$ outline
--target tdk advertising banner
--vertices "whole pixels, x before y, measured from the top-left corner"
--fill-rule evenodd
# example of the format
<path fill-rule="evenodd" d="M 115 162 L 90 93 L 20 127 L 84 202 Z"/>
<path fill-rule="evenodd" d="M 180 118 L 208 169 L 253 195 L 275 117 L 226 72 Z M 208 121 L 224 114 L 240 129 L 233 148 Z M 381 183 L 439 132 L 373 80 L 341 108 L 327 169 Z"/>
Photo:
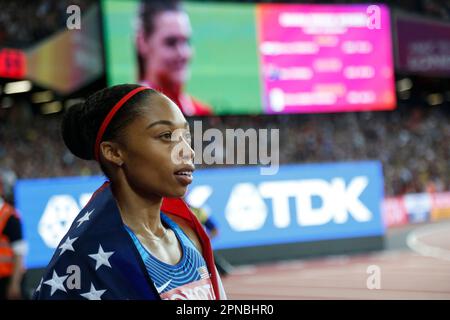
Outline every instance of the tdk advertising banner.
<path fill-rule="evenodd" d="M 356 162 L 352 163 L 293 165 L 280 166 L 278 173 L 274 175 L 261 175 L 259 167 L 253 167 L 226 169 L 208 169 L 195 173 L 195 180 L 186 199 L 191 205 L 205 207 L 220 226 L 220 236 L 213 240 L 214 249 L 223 249 L 274 244 L 384 235 L 384 227 L 381 215 L 381 205 L 383 197 L 383 181 L 382 168 L 380 162 Z"/>
<path fill-rule="evenodd" d="M 208 212 L 219 228 L 219 236 L 213 239 L 213 248 L 218 249 L 226 249 L 287 243 L 376 236 L 382 236 L 385 228 L 381 216 L 381 205 L 383 197 L 383 176 L 380 162 L 362 162 L 296 165 L 281 165 L 276 175 L 261 175 L 259 167 L 208 169 L 197 170 L 194 174 L 194 180 L 185 199 L 192 205 L 202 207 Z M 53 252 L 79 211 L 89 199 L 91 195 L 104 181 L 105 177 L 93 177 L 89 178 L 63 178 L 40 180 L 20 180 L 16 186 L 16 201 L 24 222 L 25 235 L 30 246 L 30 251 L 26 261 L 28 268 L 44 267 L 49 261 Z"/>

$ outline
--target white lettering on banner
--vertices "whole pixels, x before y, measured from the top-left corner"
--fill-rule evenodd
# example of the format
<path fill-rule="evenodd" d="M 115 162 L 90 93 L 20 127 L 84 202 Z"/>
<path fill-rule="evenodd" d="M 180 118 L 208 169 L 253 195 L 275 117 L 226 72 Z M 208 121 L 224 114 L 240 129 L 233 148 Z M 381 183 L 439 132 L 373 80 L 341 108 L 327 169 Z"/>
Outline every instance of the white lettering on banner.
<path fill-rule="evenodd" d="M 279 24 L 283 27 L 304 27 L 302 28 L 312 27 L 345 28 L 353 27 L 354 28 L 367 26 L 367 19 L 366 15 L 360 12 L 354 12 L 332 13 L 325 12 L 311 13 L 300 13 L 286 12 L 279 15 Z"/>
<path fill-rule="evenodd" d="M 384 222 L 387 227 L 396 226 L 402 225 L 407 223 L 406 209 L 405 208 L 402 197 L 391 197 L 389 198 L 385 198 L 382 204 L 382 214 Z"/>
<path fill-rule="evenodd" d="M 268 211 L 266 206 L 258 191 L 254 185 L 250 183 L 241 183 L 234 186 L 232 190 L 225 209 L 225 217 L 231 228 L 237 231 L 251 231 L 260 229 L 264 224 L 268 215 Z"/>
<path fill-rule="evenodd" d="M 287 228 L 291 223 L 289 198 L 295 197 L 296 205 L 297 224 L 301 226 L 316 226 L 326 224 L 332 221 L 337 224 L 343 224 L 347 222 L 350 214 L 357 222 L 366 222 L 372 219 L 372 212 L 360 201 L 359 197 L 368 185 L 368 178 L 364 176 L 359 176 L 352 179 L 346 188 L 344 178 L 333 178 L 331 183 L 320 179 L 314 179 L 298 181 L 273 181 L 260 183 L 258 189 L 250 183 L 239 184 L 234 187 L 227 205 L 226 217 L 230 227 L 236 231 L 245 231 L 258 230 L 264 225 L 267 215 L 267 208 L 261 197 L 272 199 L 273 224 L 278 228 Z M 319 197 L 322 201 L 321 207 L 313 208 L 312 197 Z"/>
<path fill-rule="evenodd" d="M 190 192 L 186 198 L 188 204 L 194 207 L 203 207 L 212 193 L 214 189 L 210 186 L 206 185 L 200 185 L 202 186 L 197 186 L 193 189 Z"/>
<path fill-rule="evenodd" d="M 290 226 L 290 214 L 288 198 L 296 195 L 295 191 L 298 185 L 298 182 L 292 181 L 274 181 L 272 182 L 264 182 L 259 185 L 259 191 L 262 197 L 272 199 L 272 205 L 273 219 L 275 227 L 280 228 L 284 228 Z"/>
<path fill-rule="evenodd" d="M 351 104 L 365 104 L 374 103 L 376 99 L 376 95 L 373 91 L 369 90 L 365 90 L 361 91 L 357 90 L 349 90 L 346 96 L 347 101 Z"/>
<path fill-rule="evenodd" d="M 369 79 L 374 77 L 375 75 L 375 69 L 371 66 L 346 66 L 343 71 L 344 75 L 345 78 L 350 79 Z"/>
<path fill-rule="evenodd" d="M 346 54 L 367 54 L 372 52 L 373 50 L 373 45 L 368 41 L 361 40 L 359 41 L 344 41 L 341 46 L 341 50 Z"/>
<path fill-rule="evenodd" d="M 51 248 L 56 248 L 63 237 L 69 229 L 73 221 L 80 211 L 87 203 L 91 197 L 93 193 L 84 193 L 79 198 L 79 203 L 70 195 L 55 195 L 49 198 L 49 199 L 43 213 L 38 225 L 38 230 L 39 234 L 46 245 Z"/>
<path fill-rule="evenodd" d="M 432 207 L 432 200 L 430 194 L 426 193 L 418 193 L 416 194 L 408 194 L 404 196 L 404 202 L 407 213 L 409 216 L 409 221 L 414 223 L 418 223 L 426 221 L 428 219 L 428 215 L 431 211 Z"/>
<path fill-rule="evenodd" d="M 347 188 L 345 188 L 345 181 L 341 178 L 332 179 L 333 193 L 335 195 L 335 199 L 336 212 L 334 216 L 334 222 L 340 224 L 345 223 L 348 219 L 349 212 L 357 222 L 366 222 L 372 220 L 372 212 L 358 199 L 367 186 L 369 182 L 367 177 L 359 176 L 352 179 Z"/>
<path fill-rule="evenodd" d="M 314 180 L 309 180 L 298 182 L 296 201 L 297 213 L 297 221 L 300 226 L 313 226 L 326 224 L 333 218 L 333 208 L 335 197 L 333 194 L 333 190 L 328 182 L 323 180 L 316 179 Z M 312 200 L 314 196 L 322 198 L 322 206 L 318 208 L 313 208 Z"/>
<path fill-rule="evenodd" d="M 38 231 L 44 242 L 49 248 L 56 248 L 62 238 L 67 232 L 71 224 L 80 210 L 77 202 L 71 195 L 55 195 L 50 198 L 46 206 L 39 222 Z"/>

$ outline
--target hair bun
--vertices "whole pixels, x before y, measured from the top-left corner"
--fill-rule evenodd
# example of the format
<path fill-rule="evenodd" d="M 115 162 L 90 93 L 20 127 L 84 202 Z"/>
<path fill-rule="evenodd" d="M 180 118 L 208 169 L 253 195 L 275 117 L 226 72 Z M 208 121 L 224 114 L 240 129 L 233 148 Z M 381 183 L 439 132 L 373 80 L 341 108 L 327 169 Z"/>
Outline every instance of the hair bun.
<path fill-rule="evenodd" d="M 76 156 L 82 159 L 87 160 L 93 160 L 94 158 L 93 152 L 92 139 L 86 136 L 85 130 L 81 130 L 81 126 L 86 123 L 87 120 L 85 116 L 85 108 L 84 103 L 78 103 L 73 105 L 68 109 L 64 115 L 62 122 L 61 130 L 63 139 L 68 149 Z"/>

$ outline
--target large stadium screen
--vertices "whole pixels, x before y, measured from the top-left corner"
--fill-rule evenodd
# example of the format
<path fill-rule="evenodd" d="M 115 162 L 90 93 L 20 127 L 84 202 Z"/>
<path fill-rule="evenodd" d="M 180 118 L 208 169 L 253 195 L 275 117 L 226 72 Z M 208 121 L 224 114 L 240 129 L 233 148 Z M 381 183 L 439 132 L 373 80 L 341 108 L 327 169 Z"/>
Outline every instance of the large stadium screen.
<path fill-rule="evenodd" d="M 187 93 L 211 106 L 215 114 L 262 114 L 335 112 L 381 110 L 392 110 L 396 107 L 395 98 L 390 16 L 388 8 L 382 5 L 307 5 L 285 4 L 227 4 L 186 2 L 184 6 L 189 16 L 192 29 L 191 44 L 195 52 L 189 65 L 189 75 L 186 85 Z M 137 40 L 136 31 L 139 24 L 139 1 L 103 1 L 103 7 L 108 81 L 110 85 L 129 82 L 139 82 L 139 64 L 136 46 Z"/>

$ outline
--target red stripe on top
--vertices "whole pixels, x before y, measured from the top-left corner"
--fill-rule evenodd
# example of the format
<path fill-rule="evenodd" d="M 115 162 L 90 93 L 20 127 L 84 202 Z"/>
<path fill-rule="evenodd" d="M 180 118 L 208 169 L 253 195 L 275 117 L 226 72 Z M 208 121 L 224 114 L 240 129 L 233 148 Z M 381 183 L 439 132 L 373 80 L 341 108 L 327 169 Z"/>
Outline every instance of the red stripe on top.
<path fill-rule="evenodd" d="M 220 288 L 217 271 L 216 270 L 212 246 L 209 238 L 205 230 L 193 212 L 189 208 L 182 198 L 163 198 L 161 207 L 161 211 L 177 216 L 185 220 L 196 233 L 200 240 L 202 246 L 203 256 L 211 275 L 211 279 L 215 296 L 217 300 L 221 300 Z M 110 187 L 110 182 L 106 181 L 99 189 L 97 189 L 89 201 L 88 204 L 99 194 L 104 191 L 108 187 Z"/>
<path fill-rule="evenodd" d="M 98 131 L 94 147 L 94 151 L 95 159 L 99 162 L 100 143 L 105 132 L 112 119 L 114 116 L 126 102 L 136 94 L 141 91 L 149 88 L 144 86 L 143 86 L 132 90 L 117 102 L 114 106 L 109 112 L 103 121 Z"/>
<path fill-rule="evenodd" d="M 213 252 L 210 240 L 204 229 L 199 221 L 196 216 L 192 212 L 184 201 L 180 198 L 164 198 L 161 207 L 161 211 L 168 213 L 173 214 L 187 221 L 190 226 L 196 233 L 200 240 L 202 247 L 203 251 L 203 255 L 206 263 L 211 274 L 211 279 L 216 299 L 220 300 L 220 290 L 218 280 L 218 276 L 216 271 L 214 259 Z"/>

